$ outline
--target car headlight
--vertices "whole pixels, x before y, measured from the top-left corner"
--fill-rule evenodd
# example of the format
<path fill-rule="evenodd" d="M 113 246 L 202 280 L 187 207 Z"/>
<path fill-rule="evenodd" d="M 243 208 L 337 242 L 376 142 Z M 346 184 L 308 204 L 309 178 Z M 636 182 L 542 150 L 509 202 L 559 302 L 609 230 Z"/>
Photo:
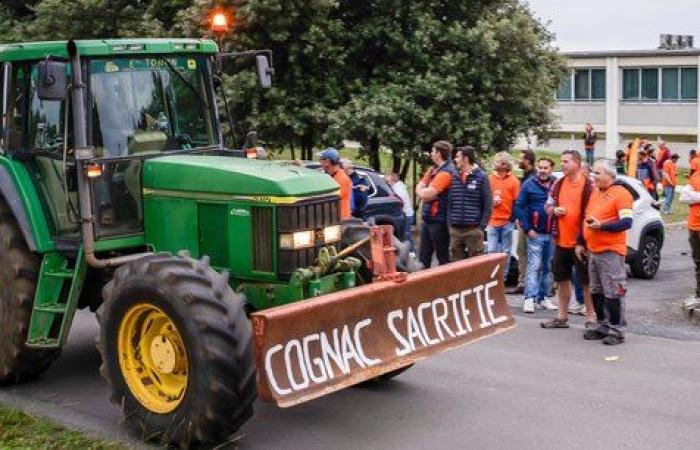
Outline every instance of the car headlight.
<path fill-rule="evenodd" d="M 328 226 L 323 229 L 324 242 L 327 243 L 338 242 L 341 238 L 341 225 L 334 225 L 332 226 Z"/>
<path fill-rule="evenodd" d="M 285 249 L 297 249 L 311 247 L 314 245 L 314 232 L 310 230 L 306 231 L 302 231 L 291 233 L 285 233 L 280 235 L 280 248 Z"/>

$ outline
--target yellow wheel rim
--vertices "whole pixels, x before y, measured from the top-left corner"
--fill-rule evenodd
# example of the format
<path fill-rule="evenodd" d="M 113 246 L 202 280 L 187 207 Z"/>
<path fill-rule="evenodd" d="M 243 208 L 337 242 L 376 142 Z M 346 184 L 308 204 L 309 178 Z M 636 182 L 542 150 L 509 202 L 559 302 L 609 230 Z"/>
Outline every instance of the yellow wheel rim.
<path fill-rule="evenodd" d="M 124 378 L 131 392 L 143 406 L 154 413 L 165 414 L 171 412 L 181 403 L 186 390 L 188 378 L 188 358 L 181 336 L 175 325 L 165 312 L 151 304 L 141 303 L 129 308 L 119 325 L 118 338 L 118 351 L 120 367 Z"/>

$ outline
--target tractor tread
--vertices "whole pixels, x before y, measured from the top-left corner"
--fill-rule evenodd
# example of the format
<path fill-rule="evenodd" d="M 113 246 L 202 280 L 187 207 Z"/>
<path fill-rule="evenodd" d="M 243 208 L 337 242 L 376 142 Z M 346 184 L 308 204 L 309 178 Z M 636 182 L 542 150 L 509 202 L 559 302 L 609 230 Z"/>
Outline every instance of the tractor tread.
<path fill-rule="evenodd" d="M 252 347 L 252 330 L 244 312 L 242 298 L 233 292 L 227 283 L 228 274 L 219 274 L 210 267 L 207 260 L 196 260 L 185 254 L 174 256 L 167 252 L 148 256 L 118 268 L 113 279 L 104 287 L 103 294 L 105 301 L 99 308 L 97 317 L 101 327 L 97 345 L 104 361 L 99 372 L 111 386 L 113 402 L 121 405 L 125 419 L 139 428 L 144 438 L 185 447 L 207 444 L 214 444 L 224 441 L 252 416 L 252 405 L 256 397 L 256 381 Z M 119 320 L 119 311 L 127 311 L 130 293 L 148 291 L 165 293 L 174 313 L 185 325 L 182 336 L 197 357 L 190 357 L 190 380 L 187 388 L 195 393 L 186 394 L 180 405 L 169 414 L 160 415 L 146 410 L 130 393 L 119 369 L 112 332 Z"/>
<path fill-rule="evenodd" d="M 17 384 L 34 378 L 47 369 L 60 354 L 60 349 L 41 350 L 27 347 L 26 343 L 33 307 L 33 301 L 38 279 L 40 257 L 32 252 L 27 245 L 10 209 L 4 199 L 0 196 L 0 301 L 8 304 L 0 307 L 0 385 Z"/>

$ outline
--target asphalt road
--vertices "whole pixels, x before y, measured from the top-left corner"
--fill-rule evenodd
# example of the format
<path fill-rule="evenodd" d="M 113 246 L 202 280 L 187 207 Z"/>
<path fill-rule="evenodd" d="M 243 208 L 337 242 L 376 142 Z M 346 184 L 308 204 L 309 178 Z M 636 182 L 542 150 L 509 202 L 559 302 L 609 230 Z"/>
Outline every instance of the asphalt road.
<path fill-rule="evenodd" d="M 689 325 L 677 310 L 681 300 L 692 292 L 693 278 L 689 256 L 680 254 L 684 249 L 685 231 L 673 233 L 665 246 L 662 270 L 656 281 L 631 281 L 628 314 L 631 325 L 627 343 L 613 348 L 581 339 L 582 327 L 577 323 L 570 330 L 541 330 L 537 319 L 517 314 L 518 327 L 512 331 L 432 358 L 419 364 L 389 384 L 371 388 L 351 388 L 285 411 L 258 401 L 254 418 L 243 428 L 235 445 L 245 448 L 345 449 L 350 448 L 513 448 L 534 449 L 559 447 L 589 449 L 603 448 L 672 449 L 699 448 L 697 425 L 700 421 L 700 328 Z M 93 344 L 98 328 L 91 314 L 80 312 L 64 354 L 40 380 L 17 387 L 0 389 L 0 402 L 20 407 L 97 435 L 138 445 L 138 432 L 121 426 L 119 409 L 108 402 L 108 391 L 96 372 L 100 361 Z M 521 299 L 513 298 L 508 301 L 517 306 Z"/>

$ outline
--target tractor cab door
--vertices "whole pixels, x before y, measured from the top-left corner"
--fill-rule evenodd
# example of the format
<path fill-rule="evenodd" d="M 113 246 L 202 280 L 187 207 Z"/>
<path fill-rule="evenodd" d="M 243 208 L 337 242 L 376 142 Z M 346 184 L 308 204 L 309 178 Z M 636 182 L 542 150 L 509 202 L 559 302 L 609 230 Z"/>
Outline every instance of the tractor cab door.
<path fill-rule="evenodd" d="M 52 101 L 39 99 L 37 89 L 39 76 L 37 63 L 15 63 L 11 69 L 8 102 L 8 127 L 9 131 L 8 148 L 15 159 L 23 161 L 34 181 L 43 207 L 50 222 L 55 237 L 66 239 L 78 239 L 80 235 L 79 213 L 73 147 L 71 106 L 68 99 Z"/>

